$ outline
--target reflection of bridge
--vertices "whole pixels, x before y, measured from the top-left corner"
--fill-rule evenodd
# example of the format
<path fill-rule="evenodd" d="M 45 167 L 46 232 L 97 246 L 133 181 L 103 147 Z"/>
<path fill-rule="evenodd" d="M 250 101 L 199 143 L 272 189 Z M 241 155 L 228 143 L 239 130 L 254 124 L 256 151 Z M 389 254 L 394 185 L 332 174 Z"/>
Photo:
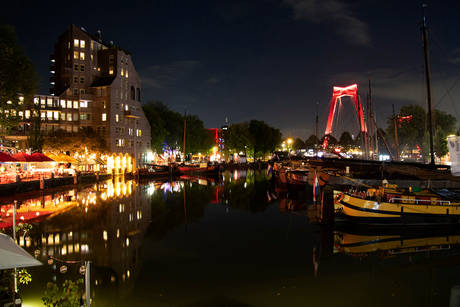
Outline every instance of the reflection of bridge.
<path fill-rule="evenodd" d="M 328 120 L 325 132 L 325 136 L 323 145 L 323 149 L 327 148 L 328 143 L 332 130 L 332 125 L 335 117 L 335 113 L 337 108 L 337 102 L 341 102 L 341 98 L 345 96 L 349 96 L 354 103 L 355 109 L 357 114 L 358 122 L 360 126 L 360 131 L 367 134 L 367 127 L 364 118 L 363 110 L 360 98 L 358 94 L 358 89 L 356 83 L 347 87 L 333 87 L 333 94 L 330 105 L 330 109 L 329 113 Z"/>

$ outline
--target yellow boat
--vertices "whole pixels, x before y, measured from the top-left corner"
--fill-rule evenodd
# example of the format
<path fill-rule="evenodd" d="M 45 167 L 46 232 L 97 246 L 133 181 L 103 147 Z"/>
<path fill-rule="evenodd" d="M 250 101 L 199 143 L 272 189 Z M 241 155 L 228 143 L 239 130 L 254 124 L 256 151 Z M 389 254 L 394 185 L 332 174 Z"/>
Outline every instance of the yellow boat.
<path fill-rule="evenodd" d="M 349 220 L 354 223 L 376 225 L 444 225 L 449 224 L 456 225 L 460 225 L 460 197 L 455 199 L 452 195 L 448 196 L 447 190 L 437 192 L 430 190 L 400 189 L 393 185 L 376 189 L 371 187 L 365 191 L 349 191 L 339 192 L 334 200 L 336 208 Z"/>

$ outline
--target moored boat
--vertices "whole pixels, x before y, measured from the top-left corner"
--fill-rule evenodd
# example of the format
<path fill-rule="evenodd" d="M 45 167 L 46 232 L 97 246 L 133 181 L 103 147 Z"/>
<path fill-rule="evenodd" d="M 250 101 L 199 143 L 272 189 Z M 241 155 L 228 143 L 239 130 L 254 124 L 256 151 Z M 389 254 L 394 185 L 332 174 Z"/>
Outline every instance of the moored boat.
<path fill-rule="evenodd" d="M 422 190 L 419 188 L 399 189 L 394 184 L 386 187 L 370 188 L 365 191 L 352 190 L 341 192 L 337 195 L 334 201 L 338 211 L 344 215 L 346 219 L 359 224 L 378 225 L 460 225 L 460 195 L 453 190 Z"/>

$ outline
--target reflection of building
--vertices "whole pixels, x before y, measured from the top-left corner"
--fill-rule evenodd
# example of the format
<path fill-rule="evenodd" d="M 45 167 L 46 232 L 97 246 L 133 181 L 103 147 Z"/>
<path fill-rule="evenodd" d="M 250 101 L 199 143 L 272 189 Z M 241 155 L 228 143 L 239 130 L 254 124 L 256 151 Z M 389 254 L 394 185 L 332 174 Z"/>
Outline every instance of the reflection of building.
<path fill-rule="evenodd" d="M 133 181 L 125 181 L 119 178 L 96 185 L 92 188 L 79 191 L 75 199 L 78 203 L 78 206 L 47 221 L 40 223 L 41 239 L 41 248 L 48 255 L 54 258 L 57 271 L 62 264 L 58 260 L 63 260 L 71 262 L 86 260 L 91 261 L 93 300 L 96 300 L 101 292 L 110 291 L 117 296 L 104 294 L 104 298 L 112 296 L 117 300 L 131 293 L 142 265 L 142 241 L 150 222 L 151 211 L 149 191 Z M 56 272 L 56 276 L 59 281 L 75 277 Z M 72 264 L 68 264 L 68 271 L 74 270 Z M 81 266 L 78 262 L 75 266 Z"/>

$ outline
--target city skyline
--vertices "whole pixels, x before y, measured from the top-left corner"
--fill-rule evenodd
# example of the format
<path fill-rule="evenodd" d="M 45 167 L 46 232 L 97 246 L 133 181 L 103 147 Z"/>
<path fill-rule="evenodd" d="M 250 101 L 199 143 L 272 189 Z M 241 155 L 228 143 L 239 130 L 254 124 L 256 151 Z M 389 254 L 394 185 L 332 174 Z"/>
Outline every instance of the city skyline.
<path fill-rule="evenodd" d="M 49 58 L 59 35 L 72 24 L 94 34 L 100 29 L 104 41 L 129 50 L 142 83 L 142 103 L 161 101 L 178 113 L 195 114 L 203 120 L 206 128 L 217 128 L 225 124 L 227 118 L 230 124 L 257 119 L 281 130 L 284 136 L 299 137 L 304 140 L 315 133 L 315 118 L 318 111 L 320 136 L 324 134 L 333 86 L 345 87 L 356 83 L 364 106 L 367 100 L 369 77 L 372 85 L 372 105 L 378 124 L 386 128 L 386 118 L 403 106 L 411 103 L 424 106 L 424 83 L 421 33 L 422 1 L 377 1 L 300 0 L 270 1 L 135 1 L 128 4 L 107 1 L 72 3 L 52 1 L 39 2 L 19 0 L 7 2 L 1 15 L 4 22 L 15 27 L 19 43 L 25 47 L 42 80 L 41 94 L 49 94 Z M 426 12 L 432 58 L 433 106 L 449 113 L 458 118 L 456 107 L 460 93 L 458 82 L 458 69 L 460 45 L 458 39 L 460 2 L 444 0 L 440 1 L 428 1 Z M 353 115 L 347 113 L 352 107 L 345 99 L 341 125 L 334 128 L 339 137 L 344 130 L 353 132 Z"/>

